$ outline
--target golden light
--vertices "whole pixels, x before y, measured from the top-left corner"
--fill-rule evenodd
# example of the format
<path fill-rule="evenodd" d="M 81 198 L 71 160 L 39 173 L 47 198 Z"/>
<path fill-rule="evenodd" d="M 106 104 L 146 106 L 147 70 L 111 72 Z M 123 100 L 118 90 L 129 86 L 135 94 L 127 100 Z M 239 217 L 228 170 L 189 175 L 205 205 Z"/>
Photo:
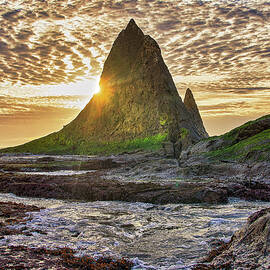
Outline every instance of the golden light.
<path fill-rule="evenodd" d="M 71 108 L 76 108 L 83 109 L 87 103 L 88 103 L 92 96 L 100 92 L 99 82 L 100 78 L 99 76 L 93 76 L 87 79 L 85 78 L 80 78 L 75 82 L 65 83 L 54 85 L 32 85 L 14 86 L 10 84 L 6 84 L 5 88 L 1 89 L 1 94 L 13 97 L 14 98 L 23 98 L 32 103 L 38 100 L 42 101 L 42 106 L 47 102 L 49 106 Z M 62 95 L 63 101 L 61 98 Z"/>
<path fill-rule="evenodd" d="M 93 82 L 93 94 L 98 94 L 100 91 L 99 78 L 97 78 L 95 82 L 94 84 Z"/>

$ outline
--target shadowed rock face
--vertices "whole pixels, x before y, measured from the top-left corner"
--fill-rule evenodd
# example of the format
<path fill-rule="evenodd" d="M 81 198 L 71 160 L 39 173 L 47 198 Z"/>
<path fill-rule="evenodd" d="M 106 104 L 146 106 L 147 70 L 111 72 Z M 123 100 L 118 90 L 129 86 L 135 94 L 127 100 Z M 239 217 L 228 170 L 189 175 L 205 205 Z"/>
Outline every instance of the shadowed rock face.
<path fill-rule="evenodd" d="M 192 108 L 188 107 L 186 108 L 179 95 L 172 78 L 165 64 L 161 55 L 161 51 L 156 41 L 149 36 L 144 34 L 132 19 L 124 30 L 121 31 L 114 43 L 104 66 L 100 81 L 101 92 L 93 97 L 89 103 L 73 122 L 63 130 L 71 134 L 75 130 L 96 141 L 121 140 L 132 139 L 138 137 L 145 137 L 155 135 L 161 133 L 167 133 L 170 141 L 177 142 L 180 128 L 187 128 L 190 132 L 192 137 L 195 141 L 207 136 L 200 117 L 195 101 Z M 193 111 L 195 103 L 196 113 Z"/>

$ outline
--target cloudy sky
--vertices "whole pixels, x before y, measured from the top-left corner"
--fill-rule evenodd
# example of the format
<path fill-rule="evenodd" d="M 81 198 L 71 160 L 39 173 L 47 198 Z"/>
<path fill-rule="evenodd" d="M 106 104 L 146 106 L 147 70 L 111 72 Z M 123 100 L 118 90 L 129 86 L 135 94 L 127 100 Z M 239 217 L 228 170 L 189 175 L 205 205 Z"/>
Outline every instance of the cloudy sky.
<path fill-rule="evenodd" d="M 103 64 L 114 40 L 130 19 L 134 18 L 145 34 L 149 34 L 157 41 L 182 98 L 187 87 L 191 88 L 198 104 L 207 130 L 211 135 L 220 134 L 246 121 L 270 113 L 270 1 L 262 0 L 217 1 L 205 0 L 198 1 L 186 0 L 169 0 L 165 1 L 143 0 L 23 0 L 0 0 L 0 147 L 16 145 L 58 130 L 76 116 L 89 100 L 97 87 Z"/>

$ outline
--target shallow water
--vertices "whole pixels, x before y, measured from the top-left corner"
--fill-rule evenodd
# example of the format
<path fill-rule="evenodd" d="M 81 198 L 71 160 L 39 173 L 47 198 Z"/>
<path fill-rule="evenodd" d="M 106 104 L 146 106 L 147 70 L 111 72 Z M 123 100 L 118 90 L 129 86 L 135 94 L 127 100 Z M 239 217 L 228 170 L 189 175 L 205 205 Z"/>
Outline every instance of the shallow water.
<path fill-rule="evenodd" d="M 18 174 L 29 175 L 40 175 L 57 176 L 64 176 L 75 175 L 86 174 L 91 172 L 95 172 L 97 170 L 76 170 L 78 171 L 72 170 L 60 170 L 58 171 L 49 171 L 33 172 L 35 171 L 29 172 L 18 172 Z"/>
<path fill-rule="evenodd" d="M 24 162 L 26 161 L 33 162 L 39 159 L 44 158 L 52 158 L 59 161 L 86 161 L 94 157 L 94 156 L 73 155 L 41 155 L 25 154 L 19 155 L 9 154 L 5 154 L 1 156 L 0 157 L 0 162 Z"/>
<path fill-rule="evenodd" d="M 233 232 L 243 225 L 250 214 L 262 208 L 269 207 L 269 203 L 259 202 L 248 202 L 231 198 L 229 203 L 224 205 L 180 204 L 156 205 L 144 203 L 109 202 L 66 202 L 58 200 L 26 198 L 21 198 L 11 194 L 0 194 L 0 201 L 10 201 L 36 205 L 40 207 L 48 207 L 38 213 L 32 213 L 33 219 L 25 225 L 15 225 L 14 228 L 23 228 L 27 231 L 33 231 L 38 230 L 43 231 L 47 234 L 32 232 L 32 236 L 17 235 L 9 236 L 0 241 L 0 245 L 26 245 L 36 247 L 44 246 L 50 248 L 67 246 L 78 250 L 78 255 L 89 254 L 94 256 L 107 255 L 129 257 L 137 264 L 133 269 L 188 269 L 187 265 L 191 264 L 204 255 L 210 249 L 209 245 L 213 239 L 229 240 Z"/>

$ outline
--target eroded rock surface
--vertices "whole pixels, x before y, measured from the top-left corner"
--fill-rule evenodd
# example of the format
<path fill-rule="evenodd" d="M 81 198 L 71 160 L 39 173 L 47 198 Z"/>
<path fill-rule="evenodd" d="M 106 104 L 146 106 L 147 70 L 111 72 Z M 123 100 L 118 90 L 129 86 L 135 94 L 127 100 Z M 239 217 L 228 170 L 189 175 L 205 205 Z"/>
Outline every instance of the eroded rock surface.
<path fill-rule="evenodd" d="M 221 253 L 214 257 L 209 265 L 201 265 L 202 269 L 248 269 L 270 269 L 270 208 L 264 209 L 255 213 L 249 217 L 246 225 L 241 229 L 234 234 L 230 242 L 221 248 Z M 198 267 L 193 269 L 199 269 Z"/>
<path fill-rule="evenodd" d="M 218 163 L 198 163 L 194 162 L 179 164 L 175 159 L 163 157 L 161 153 L 155 152 L 138 152 L 131 154 L 125 154 L 107 157 L 83 157 L 81 162 L 74 157 L 75 161 L 69 160 L 65 161 L 65 156 L 52 158 L 56 161 L 47 163 L 47 159 L 41 163 L 29 164 L 31 159 L 27 158 L 27 164 L 23 163 L 23 158 L 18 158 L 17 163 L 10 160 L 5 163 L 2 158 L 0 181 L 0 189 L 4 192 L 14 193 L 20 196 L 25 196 L 95 201 L 93 200 L 110 200 L 137 201 L 155 203 L 179 203 L 206 202 L 215 203 L 226 202 L 229 196 L 252 200 L 270 201 L 270 183 L 269 179 L 270 167 L 267 163 L 256 164 Z M 76 175 L 69 174 L 57 175 L 57 169 L 63 171 L 73 169 Z M 34 155 L 32 160 L 38 160 Z M 43 171 L 43 175 L 38 174 Z M 87 171 L 80 171 L 82 169 Z"/>

